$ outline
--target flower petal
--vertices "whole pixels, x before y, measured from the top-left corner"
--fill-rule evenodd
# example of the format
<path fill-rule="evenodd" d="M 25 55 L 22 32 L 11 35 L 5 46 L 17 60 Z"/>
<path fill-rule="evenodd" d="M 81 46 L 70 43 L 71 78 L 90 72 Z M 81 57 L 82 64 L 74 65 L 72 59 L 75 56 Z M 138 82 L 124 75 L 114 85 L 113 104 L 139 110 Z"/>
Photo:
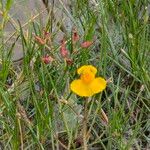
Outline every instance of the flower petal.
<path fill-rule="evenodd" d="M 74 80 L 71 84 L 71 90 L 75 93 L 80 96 L 87 97 L 89 97 L 93 95 L 94 94 L 93 91 L 89 86 L 89 85 L 83 83 L 82 80 L 78 79 L 79 80 Z"/>
<path fill-rule="evenodd" d="M 98 93 L 102 91 L 106 88 L 106 82 L 107 84 L 106 80 L 100 77 L 96 78 L 95 78 L 90 85 L 90 89 L 92 89 L 92 91 L 94 94 Z"/>
<path fill-rule="evenodd" d="M 95 74 L 97 73 L 97 70 L 94 66 L 90 65 L 85 65 L 81 67 L 77 70 L 77 72 L 79 75 L 83 73 L 83 72 L 88 70 Z"/>

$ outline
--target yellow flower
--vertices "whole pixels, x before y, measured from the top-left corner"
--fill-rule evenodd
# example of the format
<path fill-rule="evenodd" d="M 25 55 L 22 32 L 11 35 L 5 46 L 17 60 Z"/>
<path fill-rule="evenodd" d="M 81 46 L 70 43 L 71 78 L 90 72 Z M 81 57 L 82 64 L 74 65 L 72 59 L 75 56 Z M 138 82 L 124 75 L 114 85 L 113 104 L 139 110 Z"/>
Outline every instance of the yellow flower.
<path fill-rule="evenodd" d="M 80 76 L 80 79 L 74 80 L 71 84 L 70 86 L 72 91 L 78 95 L 80 96 L 89 97 L 104 90 L 106 87 L 106 80 L 100 77 L 97 77 L 96 79 L 95 74 L 97 73 L 97 69 L 94 66 L 90 65 L 85 65 L 81 67 L 77 70 L 77 72 Z"/>

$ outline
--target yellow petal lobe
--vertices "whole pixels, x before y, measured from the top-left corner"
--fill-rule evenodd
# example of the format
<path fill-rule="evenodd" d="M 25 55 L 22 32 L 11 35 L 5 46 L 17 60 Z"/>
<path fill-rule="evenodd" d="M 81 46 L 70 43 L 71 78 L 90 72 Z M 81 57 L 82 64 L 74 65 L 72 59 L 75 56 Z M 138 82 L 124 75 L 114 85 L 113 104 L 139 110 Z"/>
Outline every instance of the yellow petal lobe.
<path fill-rule="evenodd" d="M 94 94 L 93 91 L 89 86 L 89 85 L 84 84 L 82 80 L 78 79 L 79 80 L 74 80 L 71 84 L 70 86 L 72 87 L 70 87 L 73 92 L 78 95 L 82 97 L 89 97 L 93 95 Z"/>
<path fill-rule="evenodd" d="M 90 83 L 92 84 L 88 85 L 91 87 L 89 88 L 93 90 L 91 91 L 95 94 L 98 93 L 102 91 L 106 88 L 106 84 L 107 84 L 106 80 L 100 77 L 96 78 Z"/>
<path fill-rule="evenodd" d="M 97 72 L 97 70 L 94 66 L 90 65 L 85 65 L 81 67 L 77 70 L 77 72 L 79 75 L 86 71 L 90 71 L 91 72 L 95 75 Z"/>

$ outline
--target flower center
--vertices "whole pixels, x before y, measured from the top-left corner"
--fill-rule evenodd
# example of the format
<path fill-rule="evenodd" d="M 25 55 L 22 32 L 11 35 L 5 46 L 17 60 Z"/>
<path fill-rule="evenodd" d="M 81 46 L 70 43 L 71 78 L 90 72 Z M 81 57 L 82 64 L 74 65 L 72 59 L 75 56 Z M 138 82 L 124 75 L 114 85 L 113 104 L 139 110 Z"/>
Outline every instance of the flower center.
<path fill-rule="evenodd" d="M 91 72 L 86 72 L 82 73 L 80 78 L 83 82 L 87 84 L 91 83 L 94 79 L 95 78 L 95 74 Z"/>

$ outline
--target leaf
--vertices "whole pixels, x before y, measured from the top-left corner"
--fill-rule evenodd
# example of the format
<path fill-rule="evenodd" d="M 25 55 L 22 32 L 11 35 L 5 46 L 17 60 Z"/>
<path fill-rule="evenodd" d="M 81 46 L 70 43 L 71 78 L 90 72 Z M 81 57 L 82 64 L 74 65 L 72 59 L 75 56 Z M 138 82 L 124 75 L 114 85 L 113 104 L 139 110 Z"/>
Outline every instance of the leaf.
<path fill-rule="evenodd" d="M 77 124 L 78 123 L 80 122 L 82 118 L 81 117 L 82 106 L 75 103 L 74 104 L 72 99 L 69 99 L 69 105 L 65 105 L 63 114 L 64 116 L 65 121 L 68 128 L 69 129 L 73 130 L 74 129 L 76 128 Z"/>
<path fill-rule="evenodd" d="M 9 11 L 13 3 L 13 0 L 7 0 L 6 5 L 5 7 L 6 11 Z"/>

